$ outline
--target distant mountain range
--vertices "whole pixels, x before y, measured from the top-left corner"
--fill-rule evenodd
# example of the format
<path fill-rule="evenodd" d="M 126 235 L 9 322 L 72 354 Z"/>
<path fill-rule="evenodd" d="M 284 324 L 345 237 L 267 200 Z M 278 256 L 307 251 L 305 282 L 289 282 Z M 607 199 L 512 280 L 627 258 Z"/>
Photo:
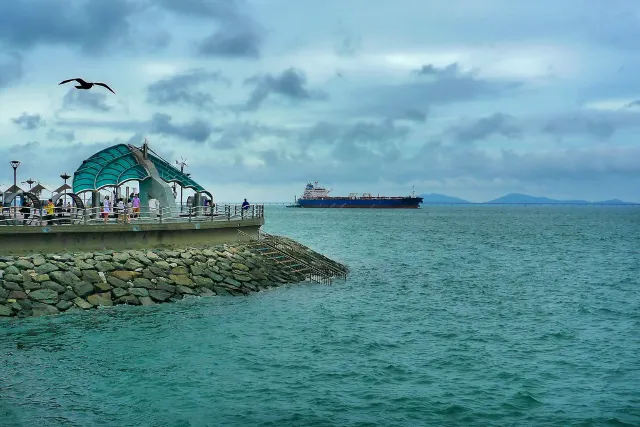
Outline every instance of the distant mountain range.
<path fill-rule="evenodd" d="M 584 200 L 560 200 L 543 197 L 537 197 L 524 194 L 515 193 L 511 193 L 490 201 L 479 203 L 482 204 L 580 204 L 609 205 L 632 205 L 637 203 L 627 202 L 617 199 L 613 199 L 609 200 L 592 202 Z M 462 199 L 440 194 L 432 193 L 430 194 L 422 194 L 418 196 L 423 198 L 423 204 L 471 204 L 476 203 Z"/>

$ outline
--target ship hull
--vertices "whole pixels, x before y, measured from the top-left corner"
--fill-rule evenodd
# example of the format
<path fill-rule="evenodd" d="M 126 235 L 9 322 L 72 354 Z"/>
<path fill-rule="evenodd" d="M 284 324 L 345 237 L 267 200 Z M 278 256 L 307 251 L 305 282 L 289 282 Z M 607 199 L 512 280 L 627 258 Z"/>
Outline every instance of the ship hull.
<path fill-rule="evenodd" d="M 365 208 L 388 209 L 414 209 L 418 208 L 423 199 L 416 197 L 409 197 L 405 198 L 398 198 L 378 199 L 374 198 L 368 199 L 333 198 L 317 199 L 298 199 L 298 204 L 303 208 Z"/>

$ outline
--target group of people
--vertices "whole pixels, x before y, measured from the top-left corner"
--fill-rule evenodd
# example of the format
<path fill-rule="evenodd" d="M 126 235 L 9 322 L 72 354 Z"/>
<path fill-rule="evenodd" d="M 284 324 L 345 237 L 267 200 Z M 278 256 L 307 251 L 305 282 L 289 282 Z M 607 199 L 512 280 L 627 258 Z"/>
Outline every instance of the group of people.
<path fill-rule="evenodd" d="M 117 219 L 117 222 L 129 223 L 132 218 L 138 218 L 140 215 L 140 201 L 138 193 L 132 193 L 125 203 L 124 198 L 118 198 L 113 206 L 109 196 L 105 196 L 102 206 L 102 216 L 106 224 L 113 210 L 113 212 Z M 207 199 L 204 202 L 205 212 L 208 207 L 212 213 L 215 208 L 215 203 Z M 242 211 L 245 212 L 250 208 L 250 205 L 246 198 L 245 198 L 242 204 Z"/>
<path fill-rule="evenodd" d="M 140 201 L 138 193 L 132 193 L 125 203 L 124 198 L 118 198 L 113 207 L 113 213 L 115 214 L 117 222 L 129 223 L 131 218 L 138 218 L 140 215 Z M 105 196 L 102 209 L 102 215 L 105 223 L 107 223 L 112 210 L 112 205 L 109 196 Z"/>
<path fill-rule="evenodd" d="M 64 211 L 70 213 L 72 207 L 70 202 L 67 203 L 66 209 L 65 209 L 63 200 L 59 197 L 57 204 L 54 204 L 52 199 L 50 198 L 44 206 L 44 212 L 45 214 L 43 219 L 47 221 L 47 225 L 54 225 L 53 219 L 57 213 L 57 217 L 62 217 Z M 20 211 L 23 216 L 23 224 L 26 224 L 29 219 L 31 215 L 32 205 L 28 199 L 24 199 Z"/>
<path fill-rule="evenodd" d="M 62 198 L 59 198 L 54 210 L 57 215 L 57 217 L 62 217 L 64 212 L 70 213 L 71 211 L 71 203 L 67 201 L 66 210 Z M 50 202 L 53 199 L 49 199 Z"/>
<path fill-rule="evenodd" d="M 101 215 L 106 225 L 109 218 L 113 212 L 118 222 L 129 223 L 132 218 L 140 218 L 140 207 L 141 203 L 138 193 L 132 193 L 126 201 L 122 198 L 117 198 L 114 205 L 111 201 L 109 196 L 105 196 L 102 205 L 102 210 Z M 53 225 L 55 216 L 62 217 L 64 212 L 71 212 L 72 207 L 71 203 L 67 203 L 66 209 L 61 197 L 55 205 L 51 198 L 47 202 L 43 207 L 45 215 L 43 219 L 46 220 L 48 225 Z M 26 223 L 30 216 L 32 207 L 30 201 L 25 199 L 20 210 L 23 215 L 23 221 Z M 216 204 L 211 200 L 205 199 L 204 203 L 205 213 L 208 207 L 213 215 Z M 243 216 L 245 212 L 249 210 L 250 205 L 245 197 L 241 207 Z"/>
<path fill-rule="evenodd" d="M 211 200 L 207 198 L 207 199 L 204 200 L 204 204 L 203 205 L 205 209 L 204 212 L 207 213 L 208 210 L 212 214 L 213 214 L 215 209 L 216 204 Z M 247 200 L 246 198 L 245 198 L 241 206 L 241 212 L 244 217 L 244 213 L 250 209 L 250 204 Z"/>

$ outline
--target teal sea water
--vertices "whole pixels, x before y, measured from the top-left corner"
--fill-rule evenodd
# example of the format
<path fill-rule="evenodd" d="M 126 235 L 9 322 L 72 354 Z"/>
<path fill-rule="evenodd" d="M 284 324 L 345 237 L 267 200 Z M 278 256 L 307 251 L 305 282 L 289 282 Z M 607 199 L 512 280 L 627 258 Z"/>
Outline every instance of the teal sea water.
<path fill-rule="evenodd" d="M 351 266 L 350 279 L 329 286 L 310 283 L 285 287 L 244 297 L 204 298 L 151 307 L 117 307 L 80 314 L 0 322 L 0 426 L 151 426 L 184 427 L 209 426 L 449 426 L 525 425 L 560 426 L 640 425 L 640 208 L 581 207 L 424 207 L 419 210 L 315 210 L 268 207 L 266 231 L 289 236 Z"/>

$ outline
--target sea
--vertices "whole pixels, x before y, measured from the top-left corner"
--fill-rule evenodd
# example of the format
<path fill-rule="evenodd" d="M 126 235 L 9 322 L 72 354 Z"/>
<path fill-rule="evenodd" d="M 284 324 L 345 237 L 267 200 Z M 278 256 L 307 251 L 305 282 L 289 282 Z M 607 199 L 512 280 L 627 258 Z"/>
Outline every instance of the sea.
<path fill-rule="evenodd" d="M 329 284 L 306 282 L 241 297 L 196 298 L 152 307 L 112 307 L 78 314 L 0 321 L 0 425 L 15 427 L 82 426 L 139 426 L 178 427 L 227 426 L 640 426 L 640 207 L 538 206 L 423 206 L 418 210 L 301 209 L 267 206 L 265 232 L 289 236 L 350 267 L 349 277 Z"/>

